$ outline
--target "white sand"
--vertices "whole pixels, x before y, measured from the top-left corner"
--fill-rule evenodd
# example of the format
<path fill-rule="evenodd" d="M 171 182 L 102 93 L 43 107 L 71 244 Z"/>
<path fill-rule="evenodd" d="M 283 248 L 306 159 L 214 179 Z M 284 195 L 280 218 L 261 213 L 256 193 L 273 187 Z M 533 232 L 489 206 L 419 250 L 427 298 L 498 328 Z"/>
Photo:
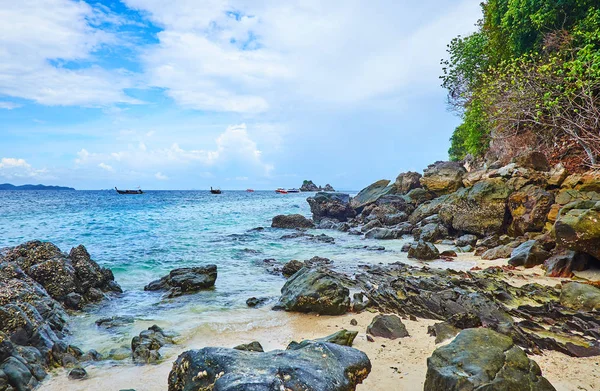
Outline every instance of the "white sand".
<path fill-rule="evenodd" d="M 250 325 L 233 325 L 225 331 L 203 327 L 174 347 L 165 351 L 165 361 L 160 364 L 139 366 L 124 363 L 87 366 L 89 378 L 82 381 L 72 381 L 68 379 L 64 370 L 59 371 L 39 388 L 44 391 L 99 391 L 129 389 L 140 391 L 161 391 L 167 389 L 167 380 L 172 364 L 178 354 L 186 350 L 212 346 L 232 347 L 238 344 L 257 340 L 268 350 L 285 348 L 291 340 L 313 339 L 331 334 L 343 328 L 359 331 L 353 347 L 366 352 L 372 363 L 372 372 L 358 390 L 389 390 L 408 391 L 421 390 L 425 379 L 427 359 L 435 349 L 434 338 L 427 334 L 427 327 L 437 322 L 430 320 L 404 321 L 411 337 L 395 340 L 375 338 L 375 342 L 367 342 L 365 331 L 375 314 L 368 312 L 335 317 L 295 314 L 258 309 L 245 311 L 256 311 L 256 320 Z M 544 355 L 531 357 L 539 364 L 544 375 L 560 391 L 600 391 L 600 357 L 572 358 L 557 352 L 546 351 Z M 509 282 L 516 285 L 535 282 L 553 285 L 559 284 L 561 280 L 543 277 L 543 270 L 536 268 L 514 271 L 514 276 L 508 278 Z M 485 261 L 465 254 L 456 263 L 470 267 L 477 265 L 483 267 L 506 264 L 506 260 Z M 351 319 L 357 319 L 358 326 L 350 326 Z"/>

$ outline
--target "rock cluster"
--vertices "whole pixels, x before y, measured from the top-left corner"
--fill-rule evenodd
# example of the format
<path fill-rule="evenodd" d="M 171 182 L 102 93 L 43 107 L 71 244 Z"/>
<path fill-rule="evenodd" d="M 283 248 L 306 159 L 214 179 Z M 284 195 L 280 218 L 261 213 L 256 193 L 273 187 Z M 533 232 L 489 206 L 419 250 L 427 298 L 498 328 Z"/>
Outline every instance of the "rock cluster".
<path fill-rule="evenodd" d="M 49 242 L 31 241 L 18 246 L 1 250 L 0 255 L 0 390 L 31 390 L 46 376 L 46 369 L 59 366 L 76 367 L 83 361 L 100 359 L 99 353 L 92 351 L 84 354 L 80 349 L 63 342 L 67 332 L 67 314 L 64 308 L 81 309 L 86 304 L 100 301 L 110 294 L 122 292 L 111 271 L 101 267 L 91 259 L 85 247 L 81 246 L 72 249 L 69 254 L 65 254 L 56 246 Z M 80 376 L 82 371 L 75 371 L 74 375 Z"/>
<path fill-rule="evenodd" d="M 153 325 L 132 339 L 131 346 L 133 361 L 140 363 L 155 363 L 159 361 L 161 357 L 161 355 L 159 351 L 161 347 L 168 343 L 173 343 L 173 337 L 163 331 L 160 327 Z"/>
<path fill-rule="evenodd" d="M 442 242 L 455 244 L 455 253 L 474 251 L 485 259 L 511 258 L 510 265 L 530 267 L 543 264 L 549 276 L 569 277 L 578 271 L 600 265 L 600 214 L 600 174 L 596 171 L 570 175 L 562 165 L 550 166 L 542 153 L 536 151 L 521 155 L 508 165 L 494 165 L 479 167 L 459 162 L 437 162 L 429 166 L 422 175 L 414 172 L 401 173 L 394 182 L 387 180 L 376 181 L 351 198 L 347 195 L 334 196 L 320 193 L 307 199 L 318 228 L 335 229 L 357 235 L 364 235 L 366 239 L 389 240 L 412 235 L 417 243 L 411 246 L 410 256 L 424 260 L 437 258 L 433 245 Z"/>

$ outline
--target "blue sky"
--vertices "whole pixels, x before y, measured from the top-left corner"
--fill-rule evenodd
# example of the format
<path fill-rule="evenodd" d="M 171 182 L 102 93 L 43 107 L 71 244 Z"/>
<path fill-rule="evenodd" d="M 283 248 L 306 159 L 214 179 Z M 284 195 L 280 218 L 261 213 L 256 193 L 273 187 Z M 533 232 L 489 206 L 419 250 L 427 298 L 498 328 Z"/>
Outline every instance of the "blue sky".
<path fill-rule="evenodd" d="M 343 189 L 359 189 L 380 178 L 393 179 L 401 171 L 421 170 L 434 161 L 447 159 L 448 139 L 459 120 L 446 110 L 445 92 L 439 85 L 440 65 L 447 43 L 456 35 L 470 33 L 480 15 L 479 0 L 370 1 L 272 0 L 124 0 L 118 1 L 22 0 L 0 3 L 0 155 L 0 182 L 57 184 L 86 189 L 141 187 L 147 189 L 200 189 L 216 186 L 227 189 L 298 187 L 305 178 Z"/>

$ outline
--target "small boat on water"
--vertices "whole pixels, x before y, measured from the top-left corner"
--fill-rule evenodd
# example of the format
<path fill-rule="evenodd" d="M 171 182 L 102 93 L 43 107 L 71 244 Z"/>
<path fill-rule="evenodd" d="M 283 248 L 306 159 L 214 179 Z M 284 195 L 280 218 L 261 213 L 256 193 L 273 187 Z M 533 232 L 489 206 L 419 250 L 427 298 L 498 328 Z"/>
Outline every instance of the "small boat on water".
<path fill-rule="evenodd" d="M 255 192 L 255 190 L 253 189 L 246 189 L 246 192 L 251 193 Z"/>
<path fill-rule="evenodd" d="M 118 194 L 143 194 L 143 191 L 139 188 L 136 190 L 119 190 L 116 186 L 115 189 Z"/>
<path fill-rule="evenodd" d="M 300 190 L 296 188 L 291 188 L 293 189 L 287 189 L 287 192 L 290 193 L 300 193 Z"/>
<path fill-rule="evenodd" d="M 213 189 L 212 186 L 210 190 L 211 194 L 222 194 L 222 191 L 219 189 Z"/>
<path fill-rule="evenodd" d="M 276 193 L 281 194 L 288 194 L 288 191 L 287 190 L 282 188 L 279 188 L 275 190 Z"/>

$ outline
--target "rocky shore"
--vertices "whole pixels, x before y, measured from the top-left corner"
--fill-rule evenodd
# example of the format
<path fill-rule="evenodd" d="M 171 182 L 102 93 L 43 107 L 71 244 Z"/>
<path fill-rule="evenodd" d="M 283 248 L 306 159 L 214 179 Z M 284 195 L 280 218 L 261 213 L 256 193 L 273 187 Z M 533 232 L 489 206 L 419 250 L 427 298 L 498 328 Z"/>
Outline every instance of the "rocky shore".
<path fill-rule="evenodd" d="M 600 388 L 600 277 L 600 180 L 600 172 L 568 173 L 561 165 L 550 167 L 542 154 L 530 153 L 505 166 L 473 167 L 459 162 L 436 162 L 421 173 L 401 173 L 394 182 L 380 179 L 351 198 L 349 194 L 321 192 L 307 199 L 313 219 L 298 214 L 274 216 L 271 227 L 285 244 L 292 239 L 334 244 L 333 231 L 366 239 L 374 251 L 380 248 L 371 244 L 400 240 L 413 263 L 369 264 L 341 272 L 333 260 L 307 254 L 306 261 L 293 260 L 283 265 L 265 259 L 265 270 L 283 279 L 279 298 L 255 297 L 249 283 L 247 305 L 261 323 L 277 321 L 279 326 L 255 326 L 242 333 L 224 331 L 207 338 L 194 336 L 172 350 L 179 356 L 164 357 L 160 351 L 176 342 L 172 334 L 155 325 L 135 336 L 126 354 L 134 363 L 155 365 L 99 369 L 100 356 L 66 344 L 69 311 L 85 311 L 88 304 L 118 297 L 120 289 L 109 270 L 98 267 L 82 245 L 65 254 L 50 243 L 32 242 L 2 251 L 0 259 L 0 391 L 34 389 L 50 369 L 65 366 L 73 379 L 89 378 L 78 384 L 59 375 L 47 383 L 46 389 L 100 390 L 104 388 L 183 391 L 202 389 L 227 390 L 285 389 L 289 390 L 422 389 L 426 391 L 478 389 L 509 390 L 591 390 Z M 175 300 L 215 287 L 217 265 L 177 269 L 145 286 L 145 290 L 161 292 L 164 300 Z M 98 327 L 109 328 L 133 320 L 117 317 L 97 320 Z M 468 258 L 476 265 L 469 270 L 453 270 L 452 264 Z"/>

